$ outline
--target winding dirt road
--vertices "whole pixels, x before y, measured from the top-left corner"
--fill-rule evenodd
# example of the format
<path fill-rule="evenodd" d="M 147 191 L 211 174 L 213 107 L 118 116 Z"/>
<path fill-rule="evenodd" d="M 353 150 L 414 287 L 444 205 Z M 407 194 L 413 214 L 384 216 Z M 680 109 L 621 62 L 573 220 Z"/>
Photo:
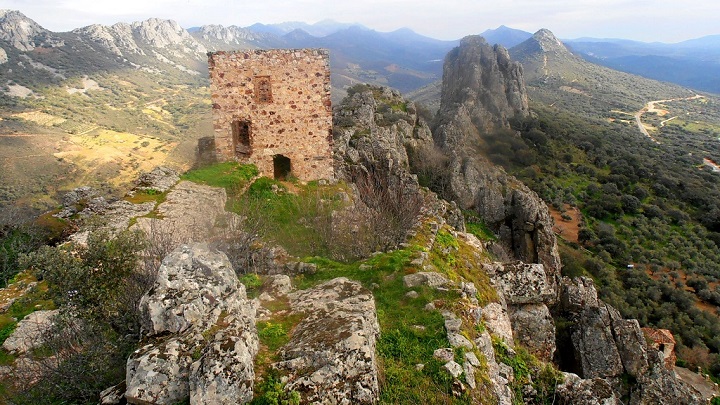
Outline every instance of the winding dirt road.
<path fill-rule="evenodd" d="M 649 101 L 641 110 L 637 111 L 634 115 L 636 123 L 641 133 L 648 137 L 656 144 L 660 144 L 660 142 L 649 133 L 646 127 L 642 122 L 642 115 L 647 112 L 657 111 L 655 104 L 671 102 L 676 101 L 691 100 L 705 97 L 701 95 L 697 94 L 690 97 L 661 100 Z M 662 122 L 660 126 L 663 126 L 665 122 L 669 121 L 676 117 L 670 119 Z"/>

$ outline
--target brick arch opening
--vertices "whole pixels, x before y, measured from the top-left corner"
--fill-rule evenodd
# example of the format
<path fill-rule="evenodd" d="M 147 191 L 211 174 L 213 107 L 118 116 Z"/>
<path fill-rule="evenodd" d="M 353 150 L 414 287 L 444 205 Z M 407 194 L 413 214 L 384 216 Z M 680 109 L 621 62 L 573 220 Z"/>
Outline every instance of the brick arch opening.
<path fill-rule="evenodd" d="M 292 169 L 291 159 L 281 154 L 273 155 L 273 160 L 274 178 L 278 180 L 286 180 L 291 173 Z"/>

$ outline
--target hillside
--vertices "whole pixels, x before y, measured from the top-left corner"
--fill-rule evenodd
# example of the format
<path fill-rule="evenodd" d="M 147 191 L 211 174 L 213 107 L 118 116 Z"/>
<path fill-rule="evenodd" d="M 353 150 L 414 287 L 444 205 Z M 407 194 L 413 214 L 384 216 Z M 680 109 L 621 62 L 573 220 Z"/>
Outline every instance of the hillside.
<path fill-rule="evenodd" d="M 717 205 L 720 195 L 720 180 L 712 167 L 718 152 L 718 100 L 710 95 L 698 95 L 685 89 L 613 71 L 590 63 L 572 54 L 549 31 L 540 31 L 527 41 L 511 49 L 509 53 L 523 63 L 531 114 L 510 124 L 516 134 L 500 131 L 482 131 L 479 152 L 517 176 L 552 206 L 561 221 L 573 221 L 571 211 L 577 208 L 583 217 L 570 226 L 579 226 L 577 240 L 568 233 L 560 247 L 564 275 L 591 275 L 598 283 L 600 296 L 617 307 L 625 316 L 637 318 L 641 324 L 668 328 L 676 335 L 681 359 L 709 370 L 718 370 L 717 313 L 718 247 Z M 693 353 L 704 353 L 702 359 Z"/>

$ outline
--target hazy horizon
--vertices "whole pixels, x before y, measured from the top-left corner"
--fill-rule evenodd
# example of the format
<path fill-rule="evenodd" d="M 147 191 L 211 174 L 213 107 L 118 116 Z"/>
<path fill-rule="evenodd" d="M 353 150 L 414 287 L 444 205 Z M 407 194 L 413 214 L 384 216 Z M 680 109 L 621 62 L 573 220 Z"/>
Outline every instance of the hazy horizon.
<path fill-rule="evenodd" d="M 361 24 L 369 28 L 385 32 L 407 27 L 422 35 L 444 40 L 454 40 L 503 25 L 532 33 L 545 27 L 561 38 L 570 39 L 585 37 L 629 39 L 646 42 L 677 42 L 720 33 L 716 21 L 720 11 L 720 3 L 706 0 L 680 5 L 675 1 L 617 0 L 552 0 L 548 1 L 512 0 L 500 4 L 484 0 L 479 1 L 449 0 L 441 3 L 422 0 L 407 0 L 391 1 L 369 0 L 358 2 L 339 0 L 328 4 L 321 0 L 305 0 L 298 2 L 267 0 L 262 3 L 243 4 L 232 0 L 221 0 L 210 3 L 199 0 L 127 0 L 121 2 L 102 0 L 0 0 L 0 9 L 18 10 L 50 31 L 62 32 L 93 24 L 111 25 L 115 23 L 139 21 L 154 17 L 175 20 L 184 28 L 213 24 L 247 26 L 257 23 L 272 24 L 292 21 L 312 24 L 324 20 Z"/>

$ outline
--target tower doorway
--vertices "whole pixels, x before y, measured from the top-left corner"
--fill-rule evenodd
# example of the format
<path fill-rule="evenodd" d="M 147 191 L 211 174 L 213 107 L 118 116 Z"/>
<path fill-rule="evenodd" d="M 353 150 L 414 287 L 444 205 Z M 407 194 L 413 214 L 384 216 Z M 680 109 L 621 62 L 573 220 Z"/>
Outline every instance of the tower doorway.
<path fill-rule="evenodd" d="M 286 180 L 289 175 L 290 175 L 292 167 L 291 166 L 291 160 L 287 157 L 283 155 L 278 154 L 273 157 L 274 178 L 278 180 Z"/>

